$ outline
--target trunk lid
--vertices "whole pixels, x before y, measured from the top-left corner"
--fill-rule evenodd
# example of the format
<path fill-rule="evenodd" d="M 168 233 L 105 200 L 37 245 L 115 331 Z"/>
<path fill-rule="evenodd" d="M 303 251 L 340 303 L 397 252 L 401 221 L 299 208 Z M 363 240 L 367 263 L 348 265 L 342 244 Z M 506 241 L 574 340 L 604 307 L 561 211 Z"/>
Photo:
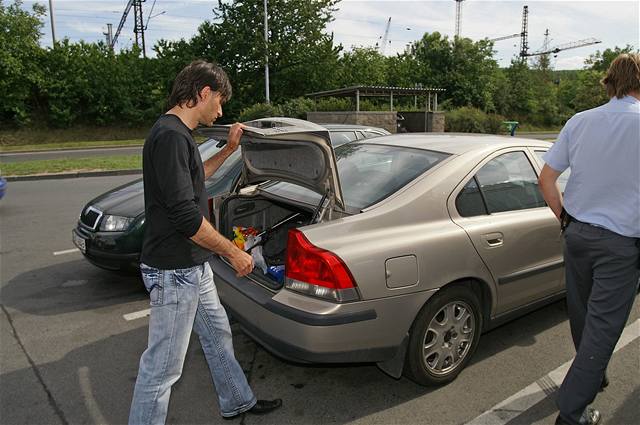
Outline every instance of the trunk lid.
<path fill-rule="evenodd" d="M 241 150 L 243 166 L 241 185 L 260 183 L 268 180 L 290 182 L 307 188 L 327 197 L 330 203 L 344 210 L 344 203 L 337 170 L 337 164 L 331 143 L 329 131 L 323 127 L 307 121 L 289 118 L 267 118 L 244 123 L 246 127 L 241 140 Z M 227 138 L 230 125 L 216 125 L 199 131 L 205 135 L 223 141 Z"/>

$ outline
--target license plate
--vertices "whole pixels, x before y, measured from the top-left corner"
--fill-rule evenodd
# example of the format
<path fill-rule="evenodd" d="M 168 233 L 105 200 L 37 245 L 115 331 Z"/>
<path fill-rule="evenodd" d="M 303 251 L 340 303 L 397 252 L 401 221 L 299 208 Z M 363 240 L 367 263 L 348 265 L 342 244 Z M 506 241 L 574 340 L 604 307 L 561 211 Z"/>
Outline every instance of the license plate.
<path fill-rule="evenodd" d="M 72 238 L 74 245 L 83 253 L 87 252 L 86 251 L 86 243 L 84 238 L 82 238 L 74 232 L 72 232 Z"/>

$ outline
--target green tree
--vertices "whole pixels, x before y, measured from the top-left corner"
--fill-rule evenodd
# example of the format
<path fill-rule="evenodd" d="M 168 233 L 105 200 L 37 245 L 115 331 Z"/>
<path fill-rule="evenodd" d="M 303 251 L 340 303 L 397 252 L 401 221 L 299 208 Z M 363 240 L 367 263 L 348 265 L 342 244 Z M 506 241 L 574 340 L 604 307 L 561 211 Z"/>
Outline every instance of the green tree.
<path fill-rule="evenodd" d="M 491 89 L 492 75 L 498 68 L 497 63 L 493 58 L 493 44 L 486 40 L 474 42 L 466 38 L 459 38 L 454 41 L 436 32 L 430 34 L 426 33 L 423 38 L 412 45 L 411 50 L 416 62 L 416 73 L 420 82 L 426 86 L 446 88 L 446 97 L 454 107 L 472 105 L 484 109 L 491 109 Z"/>
<path fill-rule="evenodd" d="M 407 87 L 413 87 L 417 86 L 419 82 L 417 73 L 418 63 L 414 56 L 409 52 L 404 52 L 388 58 L 387 59 L 387 81 L 390 86 Z"/>
<path fill-rule="evenodd" d="M 573 103 L 576 111 L 580 111 L 593 108 L 603 104 L 609 100 L 605 90 L 600 81 L 605 75 L 612 61 L 620 54 L 634 52 L 633 46 L 628 45 L 623 48 L 617 47 L 605 49 L 604 51 L 598 51 L 585 60 L 585 64 L 586 70 L 579 73 Z"/>
<path fill-rule="evenodd" d="M 600 71 L 588 69 L 581 72 L 578 76 L 573 104 L 576 111 L 582 111 L 596 107 L 605 103 L 609 100 L 607 96 L 604 88 L 600 82 L 604 74 Z"/>
<path fill-rule="evenodd" d="M 506 71 L 506 75 L 508 83 L 508 93 L 506 101 L 505 110 L 499 112 L 506 116 L 520 121 L 524 121 L 532 115 L 536 109 L 534 85 L 531 76 L 531 71 L 526 63 L 517 59 L 513 59 L 510 66 Z"/>
<path fill-rule="evenodd" d="M 355 48 L 343 54 L 339 61 L 338 76 L 338 85 L 342 87 L 361 85 L 388 85 L 389 81 L 387 71 L 389 61 L 374 48 L 362 48 Z"/>
<path fill-rule="evenodd" d="M 270 0 L 269 5 L 269 40 L 268 47 L 271 101 L 275 102 L 335 86 L 338 55 L 341 48 L 333 46 L 333 36 L 324 33 L 327 23 L 331 22 L 337 0 Z M 213 12 L 213 20 L 204 22 L 199 28 L 197 33 L 188 43 L 182 42 L 175 43 L 165 42 L 158 45 L 158 55 L 161 60 L 181 60 L 180 66 L 195 58 L 217 61 L 230 76 L 234 91 L 233 98 L 227 106 L 227 114 L 236 115 L 243 106 L 265 101 L 265 83 L 264 70 L 266 47 L 264 36 L 264 11 L 262 2 L 253 0 L 234 0 L 230 2 L 219 1 Z"/>
<path fill-rule="evenodd" d="M 0 124 L 5 125 L 22 125 L 28 122 L 33 106 L 33 95 L 37 86 L 42 80 L 44 76 L 39 66 L 43 51 L 38 44 L 41 36 L 42 23 L 41 19 L 46 11 L 42 5 L 34 4 L 31 12 L 21 9 L 21 0 L 16 0 L 6 7 L 4 0 L 0 0 L 0 96 L 2 100 L 0 104 Z"/>
<path fill-rule="evenodd" d="M 624 48 L 617 47 L 605 49 L 604 51 L 598 51 L 594 54 L 590 55 L 585 61 L 587 68 L 591 70 L 600 72 L 605 73 L 609 67 L 612 61 L 619 55 L 623 53 L 629 53 L 634 52 L 633 46 L 627 44 Z"/>
<path fill-rule="evenodd" d="M 558 86 L 556 94 L 559 109 L 560 121 L 563 122 L 565 121 L 576 112 L 574 101 L 576 96 L 578 75 L 584 71 L 554 71 L 554 81 Z"/>
<path fill-rule="evenodd" d="M 42 61 L 42 69 L 47 77 L 40 84 L 38 92 L 38 102 L 46 112 L 48 122 L 51 127 L 68 127 L 76 124 L 129 126 L 142 124 L 152 119 L 161 112 L 165 95 L 162 85 L 162 78 L 158 71 L 154 60 L 140 58 L 140 50 L 135 47 L 130 50 L 121 51 L 116 55 L 103 43 L 73 43 L 64 38 L 55 48 L 46 51 Z"/>
<path fill-rule="evenodd" d="M 491 92 L 491 108 L 487 108 L 491 112 L 496 112 L 504 115 L 509 116 L 511 112 L 510 107 L 511 103 L 511 87 L 509 79 L 507 76 L 507 70 L 499 68 L 495 70 L 491 75 L 491 80 L 489 84 L 489 89 Z"/>

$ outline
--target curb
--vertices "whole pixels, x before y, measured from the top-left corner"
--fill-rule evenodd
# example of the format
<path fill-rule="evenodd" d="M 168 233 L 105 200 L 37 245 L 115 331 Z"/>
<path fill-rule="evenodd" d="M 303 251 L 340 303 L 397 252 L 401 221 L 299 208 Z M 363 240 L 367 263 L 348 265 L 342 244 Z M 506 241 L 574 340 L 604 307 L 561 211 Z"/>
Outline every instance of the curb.
<path fill-rule="evenodd" d="M 6 176 L 4 177 L 8 182 L 13 181 L 28 181 L 45 180 L 64 179 L 86 177 L 122 176 L 127 175 L 137 175 L 142 174 L 142 169 L 131 169 L 129 170 L 97 171 L 93 172 L 89 171 L 85 172 L 57 173 L 53 174 L 41 174 L 18 176 Z"/>

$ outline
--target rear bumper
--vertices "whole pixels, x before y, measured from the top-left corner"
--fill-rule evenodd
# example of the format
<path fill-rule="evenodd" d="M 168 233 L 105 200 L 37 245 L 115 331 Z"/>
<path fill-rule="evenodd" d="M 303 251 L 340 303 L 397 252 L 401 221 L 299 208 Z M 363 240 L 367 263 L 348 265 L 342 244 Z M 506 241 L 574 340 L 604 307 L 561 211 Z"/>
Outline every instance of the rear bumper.
<path fill-rule="evenodd" d="M 275 293 L 246 278 L 237 278 L 234 271 L 216 256 L 211 262 L 217 288 L 222 302 L 228 311 L 239 323 L 246 333 L 272 353 L 292 361 L 311 363 L 380 362 L 394 357 L 420 308 L 433 293 L 431 291 L 361 302 L 338 304 L 312 298 L 283 289 Z"/>

